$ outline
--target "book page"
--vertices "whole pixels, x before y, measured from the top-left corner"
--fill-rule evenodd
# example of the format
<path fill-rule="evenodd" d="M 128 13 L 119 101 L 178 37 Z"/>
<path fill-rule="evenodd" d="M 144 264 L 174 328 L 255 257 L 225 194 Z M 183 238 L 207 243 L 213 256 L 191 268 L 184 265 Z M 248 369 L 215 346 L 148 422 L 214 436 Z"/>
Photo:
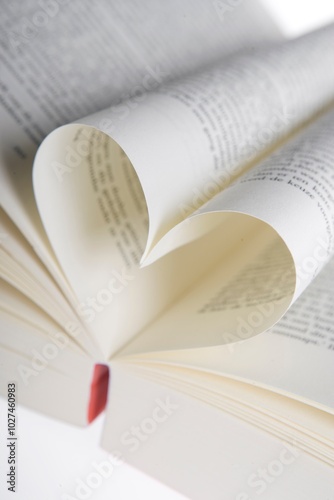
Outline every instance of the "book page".
<path fill-rule="evenodd" d="M 16 381 L 20 396 L 19 403 L 33 409 L 34 411 L 41 412 L 54 418 L 64 420 L 75 425 L 87 425 L 88 421 L 87 417 L 90 394 L 90 386 L 94 369 L 94 364 L 91 359 L 80 356 L 81 361 L 77 363 L 79 356 L 65 355 L 66 349 L 62 350 L 59 356 L 60 363 L 54 363 L 64 366 L 64 362 L 69 362 L 68 368 L 69 373 L 56 367 L 51 367 L 47 361 L 44 365 L 36 355 L 27 356 L 18 350 L 10 350 L 0 342 L 0 361 L 2 368 L 0 375 L 0 393 L 4 396 L 8 387 L 8 380 Z M 34 340 L 32 345 L 36 346 L 34 331 L 28 324 L 14 321 L 9 316 L 5 317 L 1 314 L 0 324 L 2 329 L 6 329 L 9 335 L 18 338 L 22 341 L 22 328 Z M 50 346 L 55 344 L 45 344 L 45 339 L 39 347 L 39 353 L 44 345 Z M 24 387 L 23 380 L 27 381 Z M 34 348 L 30 350 L 35 353 Z M 56 395 L 61 395 L 60 399 Z"/>
<path fill-rule="evenodd" d="M 0 312 L 2 336 L 0 342 L 1 346 L 9 351 L 14 351 L 27 358 L 27 366 L 32 369 L 31 360 L 36 359 L 34 366 L 40 367 L 42 372 L 46 365 L 70 375 L 72 371 L 80 370 L 89 357 L 75 339 L 70 337 L 67 332 L 62 331 L 58 323 L 42 311 L 31 301 L 5 282 L 0 279 Z M 22 326 L 26 323 L 30 334 L 22 337 Z M 21 378 L 24 386 L 33 373 L 26 370 L 27 379 Z M 8 329 L 8 322 L 16 326 Z M 23 375 L 19 369 L 16 375 Z"/>
<path fill-rule="evenodd" d="M 153 5 L 150 1 L 137 0 L 110 2 L 105 0 L 96 4 L 80 0 L 39 5 L 31 0 L 21 5 L 9 4 L 2 7 L 0 53 L 1 69 L 0 92 L 0 120 L 2 124 L 0 141 L 1 171 L 0 193 L 2 206 L 27 238 L 61 285 L 66 288 L 65 280 L 49 247 L 36 209 L 31 183 L 31 168 L 37 146 L 50 131 L 61 125 L 111 105 L 117 106 L 125 99 L 130 98 L 129 111 L 145 98 L 146 93 L 166 81 L 198 68 L 248 45 L 282 38 L 278 30 L 265 11 L 255 0 L 243 2 L 226 12 L 217 4 L 186 0 L 173 0 Z M 122 106 L 117 114 L 122 121 Z"/>
<path fill-rule="evenodd" d="M 281 439 L 218 408 L 163 384 L 141 378 L 140 371 L 116 362 L 111 366 L 113 384 L 110 389 L 105 427 L 101 445 L 112 454 L 166 483 L 189 498 L 196 500 L 207 498 L 214 500 L 228 499 L 239 500 L 251 500 L 258 498 L 277 500 L 284 498 L 327 498 L 333 490 L 333 468 L 301 451 L 293 437 Z M 282 470 L 281 474 L 276 476 L 276 470 Z"/>
<path fill-rule="evenodd" d="M 334 145 L 333 141 L 334 125 L 334 108 L 310 126 L 270 157 L 255 167 L 197 212 L 203 216 L 207 214 L 228 211 L 248 214 L 267 223 L 276 230 L 286 244 L 293 257 L 296 268 L 296 285 L 294 295 L 294 301 L 329 260 L 334 251 Z"/>
<path fill-rule="evenodd" d="M 140 180 L 147 204 L 149 217 L 149 232 L 142 263 L 148 264 L 177 247 L 196 238 L 196 230 L 184 229 L 185 223 L 174 229 L 190 215 L 258 161 L 292 130 L 311 118 L 334 99 L 334 70 L 331 63 L 334 56 L 331 52 L 334 24 L 294 40 L 248 52 L 195 73 L 187 78 L 165 85 L 154 93 L 150 93 L 132 112 L 125 115 L 122 122 L 115 122 L 116 111 L 113 107 L 88 117 L 80 122 L 103 131 L 118 143 L 130 160 Z M 65 181 L 65 172 L 71 170 L 71 164 L 64 159 L 59 174 Z"/>
<path fill-rule="evenodd" d="M 124 359 L 125 363 L 151 361 L 192 368 L 195 370 L 213 373 L 271 390 L 333 413 L 334 409 L 334 397 L 332 387 L 334 372 L 333 356 L 334 350 L 334 336 L 332 302 L 334 291 L 334 262 L 332 259 L 323 270 L 278 323 L 263 334 L 244 342 L 243 337 L 248 337 L 265 311 L 258 308 L 253 316 L 249 315 L 248 322 L 241 323 L 235 333 L 235 338 L 240 340 L 237 343 L 220 347 L 135 355 Z"/>
<path fill-rule="evenodd" d="M 296 446 L 316 458 L 329 465 L 334 466 L 334 410 L 317 403 L 301 402 L 289 396 L 278 394 L 270 390 L 224 376 L 199 370 L 170 365 L 155 363 L 145 364 L 141 363 L 135 367 L 138 376 L 166 386 L 217 408 L 269 433 L 274 436 L 287 441 L 293 439 Z"/>
<path fill-rule="evenodd" d="M 77 296 L 78 304 L 77 311 L 102 348 L 103 353 L 107 356 L 124 344 L 188 288 L 208 272 L 217 261 L 225 257 L 250 230 L 250 225 L 242 221 L 230 231 L 228 240 L 221 230 L 214 229 L 209 237 L 211 254 L 206 258 L 208 240 L 200 239 L 194 242 L 190 255 L 187 247 L 181 248 L 150 266 L 140 269 L 139 262 L 147 237 L 147 210 L 144 195 L 134 169 L 119 146 L 102 133 L 74 123 L 71 127 L 65 127 L 46 139 L 45 145 L 50 145 L 38 151 L 36 160 L 42 167 L 34 179 L 35 186 L 39 195 L 38 200 L 46 230 L 61 264 Z M 74 145 L 86 151 L 78 166 L 68 173 L 63 182 L 59 182 L 54 171 L 44 168 L 51 156 L 61 166 L 63 162 L 63 154 L 70 129 Z M 87 203 L 93 185 L 97 203 Z M 60 203 L 62 207 L 61 211 L 53 209 Z M 104 157 L 110 158 L 106 163 L 100 160 Z"/>
<path fill-rule="evenodd" d="M 59 324 L 61 329 L 66 329 L 66 334 L 73 336 L 73 332 L 80 331 L 80 335 L 76 335 L 77 342 L 92 354 L 100 355 L 97 347 L 84 329 L 82 322 L 71 306 L 72 295 L 68 292 L 66 299 L 45 267 L 35 253 L 33 249 L 12 221 L 1 208 L 0 211 L 0 278 L 10 284 L 32 301 Z M 12 310 L 14 315 L 23 308 L 23 304 L 18 302 L 17 307 Z M 3 337 L 7 338 L 7 334 L 4 330 Z M 76 325 L 74 329 L 69 328 L 70 325 Z"/>
<path fill-rule="evenodd" d="M 233 342 L 251 337 L 269 328 L 279 320 L 293 302 L 311 282 L 334 253 L 334 200 L 333 196 L 334 154 L 333 138 L 334 128 L 334 112 L 331 111 L 266 160 L 239 179 L 200 210 L 198 218 L 212 218 L 217 225 L 215 230 L 201 238 L 209 250 L 215 246 L 214 232 L 228 239 L 231 229 L 243 223 L 245 227 L 236 246 L 231 245 L 228 253 L 213 265 L 210 271 L 126 347 L 124 353 L 194 348 Z M 183 249 L 191 251 L 191 244 Z"/>
<path fill-rule="evenodd" d="M 115 326 L 116 331 L 122 323 L 120 302 L 129 301 L 130 289 L 135 304 L 142 304 L 144 293 L 156 298 L 157 302 L 151 300 L 151 318 L 146 305 L 137 329 L 123 330 L 125 342 L 145 326 L 144 316 L 150 321 L 203 275 L 205 267 L 214 267 L 215 261 L 203 263 L 202 255 L 195 249 L 192 254 L 192 262 L 198 256 L 194 271 L 183 259 L 189 250 L 184 247 L 188 237 L 195 239 L 222 224 L 227 235 L 226 246 L 231 252 L 236 240 L 232 229 L 235 223 L 228 207 L 222 217 L 211 214 L 207 218 L 196 217 L 185 221 L 173 243 L 185 249 L 180 254 L 160 263 L 150 271 L 140 273 L 138 267 L 151 238 L 157 214 L 179 211 L 178 202 L 192 186 L 192 180 L 204 182 L 204 169 L 210 173 L 207 152 L 206 136 L 192 110 L 163 90 L 148 97 L 114 131 L 118 142 L 100 130 L 107 126 L 112 109 L 91 116 L 84 120 L 58 129 L 48 136 L 37 153 L 34 169 L 34 185 L 38 206 L 50 241 L 60 263 L 78 298 L 79 308 L 86 318 L 105 350 L 111 341 L 106 332 L 106 324 Z M 271 104 L 275 101 L 277 109 L 295 111 L 294 125 L 330 100 L 334 87 L 330 84 L 332 76 L 325 72 L 325 63 L 319 56 L 319 51 L 332 35 L 334 27 L 330 26 L 305 38 L 271 49 L 267 53 L 244 57 L 238 63 L 231 62 L 226 74 L 235 76 L 240 85 L 243 80 L 242 66 L 252 81 L 252 90 L 266 108 L 260 122 L 255 115 L 253 125 L 259 133 L 272 117 Z M 274 315 L 263 327 L 268 327 L 280 318 L 291 301 L 295 288 L 292 259 L 275 228 L 270 231 L 265 224 L 258 224 L 261 243 L 255 250 L 259 260 L 276 238 L 279 242 L 279 257 L 291 274 L 291 280 L 279 285 L 278 295 L 268 296 L 268 303 L 278 300 Z M 248 101 L 235 102 L 241 89 L 236 86 L 230 119 L 235 118 L 235 130 L 228 119 L 225 125 L 242 145 L 250 139 L 242 135 L 248 130 L 252 116 Z M 223 313 L 227 331 L 222 333 L 215 315 L 203 314 L 198 325 L 204 326 L 209 319 L 216 325 L 215 329 L 209 327 L 211 338 L 197 334 L 198 345 L 219 344 L 234 330 L 235 316 Z M 124 276 L 121 289 L 125 291 L 114 300 L 115 291 L 103 292 L 103 308 L 96 304 L 91 312 L 92 301 L 116 274 Z M 226 271 L 230 266 L 235 276 L 241 272 L 241 266 L 251 265 L 249 255 L 244 263 L 239 255 L 237 264 L 220 264 L 219 276 L 210 273 L 217 286 L 226 279 Z M 210 285 L 202 287 L 196 300 L 196 308 L 192 305 L 182 317 L 198 318 L 196 311 L 201 310 L 209 299 Z M 219 87 L 217 81 L 225 75 L 223 66 L 219 71 L 214 86 L 221 97 L 229 79 Z M 246 234 L 251 233 L 254 217 L 246 215 L 239 228 L 245 227 Z M 182 278 L 172 287 L 170 276 L 176 276 L 179 268 L 183 268 Z M 271 90 L 266 93 L 257 86 L 264 76 Z M 211 233 L 210 241 L 216 255 L 218 247 Z M 245 315 L 253 305 L 246 302 L 242 306 Z M 189 346 L 183 331 L 179 341 Z M 250 206 L 238 212 L 253 214 Z M 126 152 L 119 146 L 125 141 L 128 147 Z M 284 131 L 275 129 L 276 140 Z M 190 142 L 203 150 L 190 149 Z M 118 314 L 112 318 L 116 302 Z M 252 75 L 254 68 L 258 69 L 255 80 Z M 188 80 L 178 85 L 187 87 Z M 159 281 L 161 290 L 156 292 Z M 189 322 L 189 337 L 192 328 Z M 319 84 L 323 92 L 318 93 Z M 180 246 L 180 235 L 184 238 Z"/>

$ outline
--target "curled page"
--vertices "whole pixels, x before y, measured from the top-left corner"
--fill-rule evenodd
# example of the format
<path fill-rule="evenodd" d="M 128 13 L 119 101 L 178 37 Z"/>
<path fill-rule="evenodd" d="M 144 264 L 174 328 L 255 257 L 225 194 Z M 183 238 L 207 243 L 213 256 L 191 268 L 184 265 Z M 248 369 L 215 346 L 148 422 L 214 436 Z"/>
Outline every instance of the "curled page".
<path fill-rule="evenodd" d="M 78 285 L 72 288 L 73 280 L 69 282 L 49 243 L 38 213 L 32 185 L 32 165 L 37 147 L 48 133 L 62 125 L 112 105 L 119 120 L 123 120 L 124 107 L 122 102 L 128 99 L 129 107 L 124 110 L 130 111 L 145 100 L 147 92 L 156 89 L 162 84 L 195 71 L 249 46 L 256 47 L 264 42 L 273 43 L 283 37 L 259 1 L 236 2 L 226 7 L 220 2 L 208 2 L 189 0 L 174 0 L 154 2 L 147 0 L 110 1 L 104 0 L 94 4 L 88 0 L 73 0 L 69 2 L 51 2 L 36 6 L 30 0 L 21 5 L 4 4 L 1 11 L 0 30 L 0 54 L 1 66 L 0 89 L 0 191 L 1 207 L 15 224 L 52 276 L 49 281 L 50 286 L 58 286 L 73 309 L 78 305 Z M 85 287 L 79 294 L 79 302 L 95 294 L 115 277 L 106 275 L 111 270 L 106 266 L 102 277 L 97 270 L 97 286 L 92 266 L 88 272 L 87 260 L 82 260 L 80 267 L 86 271 L 82 281 L 92 282 L 89 291 L 84 297 Z M 109 352 L 128 340 L 132 326 L 121 339 L 117 320 L 109 322 L 107 315 L 98 328 L 95 324 L 93 330 L 104 331 L 104 336 L 116 336 L 117 340 L 106 348 Z M 8 260 L 2 252 L 1 264 L 10 283 Z M 84 302 L 84 317 L 90 319 L 96 312 L 102 312 L 101 318 L 108 313 L 87 309 Z M 74 243 L 74 258 L 69 248 L 68 255 L 70 263 L 77 260 L 78 252 Z M 96 260 L 105 264 L 113 261 L 109 251 L 109 261 L 105 262 L 95 249 Z M 131 260 L 141 251 L 138 242 Z M 122 274 L 122 269 L 116 262 L 112 268 Z M 70 231 L 70 239 L 75 237 L 76 231 Z M 160 300 L 160 307 L 167 302 L 165 298 Z M 65 212 L 65 218 L 71 218 L 70 212 Z M 86 323 L 87 331 L 92 324 Z M 127 237 L 133 238 L 130 230 Z M 22 258 L 13 256 L 22 263 Z M 80 324 L 80 317 L 74 320 Z"/>
<path fill-rule="evenodd" d="M 112 108 L 56 130 L 48 136 L 37 153 L 34 170 L 34 184 L 37 203 L 49 239 L 60 263 L 78 299 L 80 312 L 92 327 L 104 352 L 119 348 L 178 298 L 179 313 L 174 317 L 182 324 L 190 317 L 196 318 L 199 310 L 203 313 L 194 333 L 180 336 L 182 346 L 212 345 L 227 342 L 236 322 L 235 311 L 241 308 L 246 315 L 257 300 L 264 304 L 279 303 L 260 330 L 267 328 L 277 321 L 309 282 L 296 279 L 296 267 L 312 247 L 314 235 L 326 237 L 321 211 L 296 187 L 291 196 L 291 183 L 298 185 L 301 179 L 273 183 L 271 169 L 275 174 L 275 165 L 254 167 L 278 143 L 328 105 L 334 97 L 334 69 L 331 64 L 333 53 L 328 47 L 334 33 L 334 26 L 330 25 L 307 36 L 232 59 L 227 63 L 216 65 L 183 80 L 169 84 L 149 95 L 115 127 L 112 119 L 116 110 Z M 219 193 L 185 217 L 182 207 L 191 205 L 194 193 L 206 188 L 213 175 L 220 179 Z M 328 135 L 321 133 L 314 138 L 319 151 L 314 163 L 325 166 L 321 147 L 328 147 Z M 291 164 L 291 175 L 294 169 L 293 148 L 305 146 L 297 141 L 298 145 L 283 151 L 276 161 Z M 302 246 L 300 242 L 303 227 L 298 218 L 305 210 L 309 217 L 310 230 Z M 193 288 L 196 306 L 183 307 L 180 297 Z M 229 303 L 218 322 L 219 314 L 207 315 L 208 311 L 217 309 L 217 301 Z M 112 343 L 106 326 L 115 331 L 122 331 L 122 337 Z M 281 207 L 285 198 L 292 209 L 290 222 Z M 140 312 L 126 317 L 131 300 Z M 289 199 L 300 197 L 298 211 Z M 257 275 L 261 276 L 254 292 L 252 283 Z M 289 277 L 281 284 L 279 274 L 284 272 Z M 267 168 L 267 178 L 261 178 L 261 168 Z M 228 290 L 220 291 L 221 283 L 228 283 Z M 154 264 L 139 270 L 139 263 Z M 326 256 L 331 253 L 332 245 L 328 242 Z M 225 325 L 225 335 L 221 331 L 222 320 Z M 206 323 L 210 315 L 214 325 Z"/>
<path fill-rule="evenodd" d="M 225 252 L 203 279 L 194 286 L 123 350 L 123 354 L 134 354 L 138 352 L 181 349 L 212 346 L 247 339 L 266 330 L 275 324 L 310 283 L 334 254 L 334 111 L 331 111 L 288 144 L 235 182 L 201 209 L 191 223 L 196 224 L 198 220 L 213 219 L 216 223 L 215 229 L 201 239 L 207 242 L 207 247 L 218 246 L 223 249 L 220 238 L 225 238 Z"/>
<path fill-rule="evenodd" d="M 210 3 L 190 0 L 159 1 L 155 6 L 148 0 L 109 1 L 103 0 L 94 5 L 88 0 L 73 0 L 64 5 L 60 2 L 36 7 L 33 2 L 26 2 L 20 6 L 19 17 L 16 6 L 3 5 L 0 23 L 1 33 L 0 56 L 1 61 L 0 102 L 1 135 L 0 142 L 0 191 L 1 205 L 34 247 L 36 251 L 65 290 L 66 284 L 46 239 L 36 208 L 31 182 L 32 163 L 36 149 L 46 135 L 59 126 L 112 105 L 119 108 L 118 118 L 122 119 L 122 100 L 130 99 L 132 107 L 142 100 L 142 95 L 167 81 L 188 73 L 248 46 L 278 40 L 283 37 L 268 14 L 257 0 L 247 0 L 225 10 L 219 1 Z"/>

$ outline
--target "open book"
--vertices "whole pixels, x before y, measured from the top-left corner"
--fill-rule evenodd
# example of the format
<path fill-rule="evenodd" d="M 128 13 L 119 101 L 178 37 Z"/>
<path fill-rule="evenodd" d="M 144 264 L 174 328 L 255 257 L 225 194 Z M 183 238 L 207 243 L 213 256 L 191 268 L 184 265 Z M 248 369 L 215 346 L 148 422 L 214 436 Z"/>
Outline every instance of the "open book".
<path fill-rule="evenodd" d="M 213 409 L 232 414 L 298 447 L 327 465 L 334 466 L 333 318 L 334 268 L 334 111 L 330 110 L 334 97 L 334 25 L 286 42 L 257 2 L 161 2 L 156 10 L 149 1 L 100 2 L 94 8 L 89 2 L 51 3 L 43 11 L 29 7 L 20 25 L 11 6 L 5 7 L 1 51 L 1 175 L 0 250 L 1 394 L 7 394 L 7 383 L 16 381 L 20 402 L 56 418 L 83 425 L 103 410 L 109 395 L 103 444 L 108 450 L 119 449 L 130 462 L 136 463 L 136 450 L 178 406 L 167 394 L 177 394 L 202 416 Z M 172 432 L 182 434 L 185 427 L 175 425 Z"/>

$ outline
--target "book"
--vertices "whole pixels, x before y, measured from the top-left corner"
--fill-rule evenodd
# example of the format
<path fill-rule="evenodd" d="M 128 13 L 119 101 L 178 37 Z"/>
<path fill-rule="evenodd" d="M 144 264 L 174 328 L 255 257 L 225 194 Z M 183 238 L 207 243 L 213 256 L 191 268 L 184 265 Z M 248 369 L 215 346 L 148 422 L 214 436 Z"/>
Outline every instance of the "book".
<path fill-rule="evenodd" d="M 290 454 L 305 453 L 322 464 L 323 470 L 332 471 L 334 460 L 332 366 L 334 339 L 332 307 L 334 236 L 334 111 L 333 24 L 293 40 L 286 40 L 258 2 L 159 2 L 155 7 L 149 2 L 63 2 L 54 0 L 36 7 L 28 3 L 23 17 L 18 19 L 15 7 L 5 6 L 1 42 L 1 175 L 0 248 L 1 393 L 7 397 L 9 384 L 16 386 L 19 402 L 45 414 L 80 426 L 89 423 L 107 406 L 102 445 L 194 498 L 202 498 L 211 480 L 210 498 L 219 498 L 219 474 L 191 479 L 204 457 L 218 453 L 220 423 L 228 414 L 286 443 Z M 197 446 L 191 447 L 195 430 L 205 423 L 207 428 Z M 172 461 L 179 448 L 180 458 L 190 466 L 183 473 Z M 166 471 L 156 469 L 163 462 Z"/>

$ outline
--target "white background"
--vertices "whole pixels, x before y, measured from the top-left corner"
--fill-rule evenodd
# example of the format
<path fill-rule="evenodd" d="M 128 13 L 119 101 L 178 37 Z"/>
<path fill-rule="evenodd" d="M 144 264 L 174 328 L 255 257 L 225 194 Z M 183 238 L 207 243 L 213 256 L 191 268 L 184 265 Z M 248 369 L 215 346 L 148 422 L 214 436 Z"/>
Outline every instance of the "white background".
<path fill-rule="evenodd" d="M 103 415 L 98 418 L 89 428 L 81 429 L 52 420 L 19 406 L 17 411 L 18 431 L 18 492 L 14 494 L 5 492 L 5 474 L 7 470 L 3 432 L 0 441 L 0 497 L 21 500 L 60 500 L 65 493 L 75 498 L 74 493 L 76 482 L 79 478 L 84 481 L 94 469 L 94 462 L 99 463 L 108 456 L 98 445 L 102 429 Z M 111 499 L 122 500 L 136 499 L 155 500 L 174 500 L 185 498 L 137 470 L 123 464 L 117 467 L 109 478 L 104 480 L 101 485 L 87 497 L 93 500 Z M 263 0 L 287 36 L 294 36 L 334 20 L 334 0 Z M 5 400 L 0 400 L 0 413 L 1 429 L 5 429 L 7 418 Z M 261 500 L 271 500 L 270 496 L 263 494 Z M 223 491 L 221 500 L 225 499 Z"/>

